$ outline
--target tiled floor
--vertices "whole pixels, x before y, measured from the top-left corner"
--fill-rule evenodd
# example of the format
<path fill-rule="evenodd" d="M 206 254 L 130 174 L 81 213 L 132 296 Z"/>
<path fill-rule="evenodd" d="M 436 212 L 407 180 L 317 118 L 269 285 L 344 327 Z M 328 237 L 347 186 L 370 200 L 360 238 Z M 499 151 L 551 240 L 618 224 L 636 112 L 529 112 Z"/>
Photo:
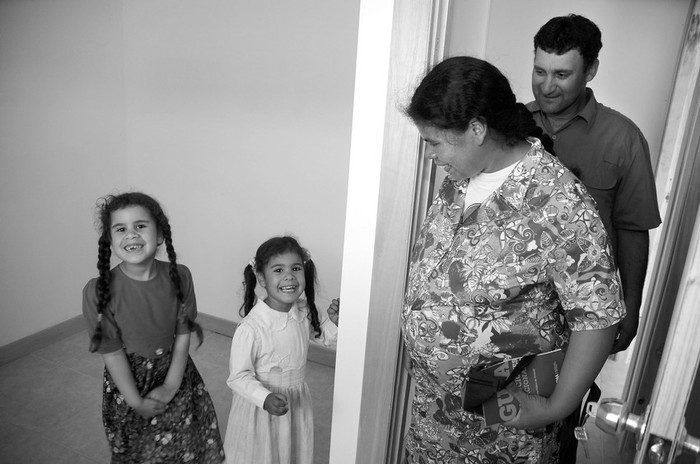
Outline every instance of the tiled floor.
<path fill-rule="evenodd" d="M 103 364 L 100 356 L 88 353 L 86 332 L 82 332 L 0 367 L 0 464 L 92 464 L 109 462 L 109 453 L 101 421 L 101 384 Z M 229 412 L 231 394 L 226 384 L 230 337 L 206 331 L 204 345 L 190 353 L 205 382 L 214 401 L 223 437 Z M 315 464 L 328 463 L 334 369 L 325 365 L 308 362 L 307 379 L 314 401 L 315 439 Z M 626 452 L 621 456 L 617 449 L 617 439 L 598 430 L 594 424 L 590 423 L 586 428 L 590 437 L 587 458 L 580 446 L 577 464 L 628 464 L 633 462 L 633 454 Z M 605 397 L 620 397 L 626 373 L 624 359 L 607 361 L 598 379 Z"/>
<path fill-rule="evenodd" d="M 103 364 L 100 356 L 87 352 L 88 341 L 86 333 L 82 332 L 0 367 L 0 464 L 83 464 L 108 463 L 110 459 L 101 419 L 101 404 Z M 223 438 L 230 406 L 231 394 L 225 382 L 228 372 L 228 359 L 230 347 L 230 337 L 206 331 L 204 344 L 198 350 L 192 349 L 191 355 L 207 386 L 214 402 Z M 314 402 L 315 440 L 315 463 L 324 464 L 328 462 L 334 372 L 333 368 L 310 361 L 307 366 L 307 380 Z"/>

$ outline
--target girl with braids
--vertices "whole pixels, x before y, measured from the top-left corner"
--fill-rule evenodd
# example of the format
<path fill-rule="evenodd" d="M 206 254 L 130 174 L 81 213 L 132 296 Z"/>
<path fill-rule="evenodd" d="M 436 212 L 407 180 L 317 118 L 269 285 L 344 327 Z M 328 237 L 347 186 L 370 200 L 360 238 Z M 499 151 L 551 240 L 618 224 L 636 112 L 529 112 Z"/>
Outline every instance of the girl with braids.
<path fill-rule="evenodd" d="M 616 325 L 625 315 L 619 280 L 604 227 L 593 200 L 578 179 L 548 151 L 537 137 L 541 134 L 527 108 L 517 101 L 504 74 L 488 62 L 470 57 L 451 57 L 434 66 L 418 86 L 406 111 L 426 144 L 425 155 L 448 173 L 431 206 L 413 248 L 402 314 L 403 338 L 414 383 L 410 425 L 405 442 L 405 463 L 431 464 L 460 462 L 474 464 L 557 463 L 562 420 L 577 408 L 605 362 L 617 332 Z M 461 398 L 462 387 L 470 371 L 505 361 L 560 348 L 566 350 L 557 385 L 549 398 L 529 394 L 510 384 L 498 399 L 516 398 L 520 407 L 516 415 L 507 410 L 502 424 L 485 426 L 477 397 Z"/>
<path fill-rule="evenodd" d="M 202 330 L 194 321 L 197 313 L 192 277 L 188 268 L 176 262 L 169 222 L 160 205 L 148 195 L 134 192 L 103 198 L 98 207 L 101 229 L 98 245 L 98 263 L 99 277 L 89 281 L 83 292 L 83 311 L 91 337 L 90 351 L 100 353 L 105 363 L 102 415 L 113 463 L 221 463 L 224 459 L 222 443 L 214 407 L 201 377 L 189 355 L 190 333 L 196 330 L 201 346 Z M 155 260 L 158 247 L 164 243 L 170 263 Z M 122 262 L 110 270 L 111 252 Z"/>
<path fill-rule="evenodd" d="M 316 270 L 308 252 L 291 236 L 271 238 L 259 247 L 255 256 L 244 270 L 244 302 L 240 309 L 243 319 L 236 329 L 232 341 L 229 367 L 230 373 L 227 383 L 234 392 L 225 439 L 226 458 L 228 464 L 313 464 L 313 417 L 310 393 L 305 381 L 305 370 L 309 339 L 318 340 L 326 345 L 333 345 L 337 340 L 338 300 L 334 300 L 328 310 L 328 318 L 321 318 L 315 304 Z M 266 291 L 266 297 L 261 301 L 255 296 L 256 283 Z"/>

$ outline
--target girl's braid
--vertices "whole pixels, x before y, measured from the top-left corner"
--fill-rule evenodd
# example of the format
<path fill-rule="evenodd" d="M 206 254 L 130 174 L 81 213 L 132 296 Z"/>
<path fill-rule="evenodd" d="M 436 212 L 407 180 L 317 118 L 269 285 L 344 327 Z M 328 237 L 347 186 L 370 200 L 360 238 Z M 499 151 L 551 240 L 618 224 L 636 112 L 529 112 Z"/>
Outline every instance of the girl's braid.
<path fill-rule="evenodd" d="M 169 276 L 174 286 L 177 297 L 184 309 L 184 296 L 181 285 L 181 281 L 177 266 L 176 255 L 172 242 L 172 237 L 170 225 L 164 215 L 155 219 L 161 226 L 161 232 L 165 241 L 166 249 L 170 264 L 169 269 Z M 201 326 L 186 315 L 184 311 L 181 310 L 180 317 L 185 319 L 189 331 L 195 331 L 198 338 L 198 348 L 203 343 L 203 332 Z"/>
<path fill-rule="evenodd" d="M 89 351 L 94 353 L 99 347 L 102 340 L 102 320 L 108 304 L 111 298 L 110 291 L 111 278 L 110 265 L 111 249 L 109 235 L 109 231 L 103 231 L 98 241 L 98 261 L 97 265 L 99 276 L 96 289 L 97 297 L 97 308 L 98 318 L 96 328 L 91 341 Z"/>
<path fill-rule="evenodd" d="M 255 272 L 252 266 L 249 263 L 244 270 L 244 280 L 243 284 L 244 290 L 244 298 L 243 303 L 239 309 L 239 314 L 243 317 L 247 316 L 254 305 L 256 300 L 255 290 L 257 283 Z"/>

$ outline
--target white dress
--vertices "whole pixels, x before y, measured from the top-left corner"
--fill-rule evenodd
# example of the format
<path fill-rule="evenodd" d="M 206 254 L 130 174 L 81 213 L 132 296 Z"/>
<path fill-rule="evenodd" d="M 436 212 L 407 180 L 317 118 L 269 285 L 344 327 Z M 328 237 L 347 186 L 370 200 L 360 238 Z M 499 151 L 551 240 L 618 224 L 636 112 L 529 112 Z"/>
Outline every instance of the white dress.
<path fill-rule="evenodd" d="M 233 336 L 229 363 L 230 373 L 227 383 L 233 391 L 232 403 L 224 443 L 227 464 L 313 464 L 313 414 L 311 398 L 305 379 L 305 372 L 309 340 L 319 341 L 328 346 L 335 345 L 337 338 L 337 328 L 327 317 L 324 311 L 319 311 L 322 333 L 319 339 L 312 330 L 307 308 L 303 300 L 293 306 L 288 313 L 273 310 L 260 299 L 238 326 Z M 265 398 L 272 392 L 286 395 L 290 409 L 284 416 L 273 416 L 263 409 Z"/>

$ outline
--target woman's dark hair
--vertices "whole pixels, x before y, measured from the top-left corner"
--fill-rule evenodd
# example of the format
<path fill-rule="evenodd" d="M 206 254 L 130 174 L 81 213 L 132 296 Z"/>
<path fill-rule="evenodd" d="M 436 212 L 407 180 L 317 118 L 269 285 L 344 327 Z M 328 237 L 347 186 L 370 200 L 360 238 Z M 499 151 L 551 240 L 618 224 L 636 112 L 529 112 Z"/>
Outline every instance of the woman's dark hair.
<path fill-rule="evenodd" d="M 560 55 L 576 49 L 582 56 L 585 70 L 589 69 L 592 64 L 598 59 L 598 55 L 602 47 L 601 32 L 597 25 L 587 18 L 576 14 L 572 14 L 565 16 L 555 17 L 551 19 L 544 25 L 540 29 L 534 37 L 534 47 L 535 51 L 539 48 L 545 52 Z"/>
<path fill-rule="evenodd" d="M 184 305 L 184 297 L 182 289 L 180 276 L 177 268 L 176 255 L 172 242 L 172 235 L 169 221 L 159 203 L 148 195 L 138 192 L 130 192 L 114 196 L 110 195 L 100 199 L 98 203 L 99 226 L 101 232 L 98 241 L 98 259 L 97 266 L 99 274 L 96 287 L 98 320 L 94 335 L 91 340 L 90 351 L 95 352 L 99 347 L 102 337 L 102 318 L 111 299 L 110 287 L 112 274 L 110 269 L 111 247 L 111 216 L 113 212 L 129 207 L 138 206 L 142 207 L 149 212 L 156 224 L 157 230 L 163 237 L 170 264 L 169 273 L 175 292 L 180 303 Z M 203 338 L 201 326 L 190 319 L 182 310 L 179 317 L 184 318 L 189 330 L 196 331 L 200 346 Z"/>
<path fill-rule="evenodd" d="M 305 281 L 305 294 L 309 310 L 309 318 L 318 338 L 321 334 L 320 323 L 315 302 L 315 285 L 317 281 L 316 269 L 308 251 L 301 246 L 295 238 L 288 236 L 272 237 L 258 247 L 254 260 L 254 266 L 248 264 L 244 270 L 244 300 L 239 312 L 243 317 L 247 316 L 257 300 L 255 293 L 255 288 L 257 284 L 256 271 L 262 272 L 273 257 L 289 252 L 297 254 L 303 260 Z"/>
<path fill-rule="evenodd" d="M 406 111 L 407 115 L 417 124 L 429 125 L 439 129 L 463 132 L 467 130 L 470 123 L 473 119 L 486 123 L 495 133 L 493 138 L 500 138 L 506 145 L 511 146 L 531 136 L 542 138 L 542 130 L 537 127 L 531 114 L 524 104 L 517 102 L 506 77 L 494 66 L 483 60 L 466 56 L 459 56 L 446 59 L 434 67 L 423 79 L 417 88 Z"/>

